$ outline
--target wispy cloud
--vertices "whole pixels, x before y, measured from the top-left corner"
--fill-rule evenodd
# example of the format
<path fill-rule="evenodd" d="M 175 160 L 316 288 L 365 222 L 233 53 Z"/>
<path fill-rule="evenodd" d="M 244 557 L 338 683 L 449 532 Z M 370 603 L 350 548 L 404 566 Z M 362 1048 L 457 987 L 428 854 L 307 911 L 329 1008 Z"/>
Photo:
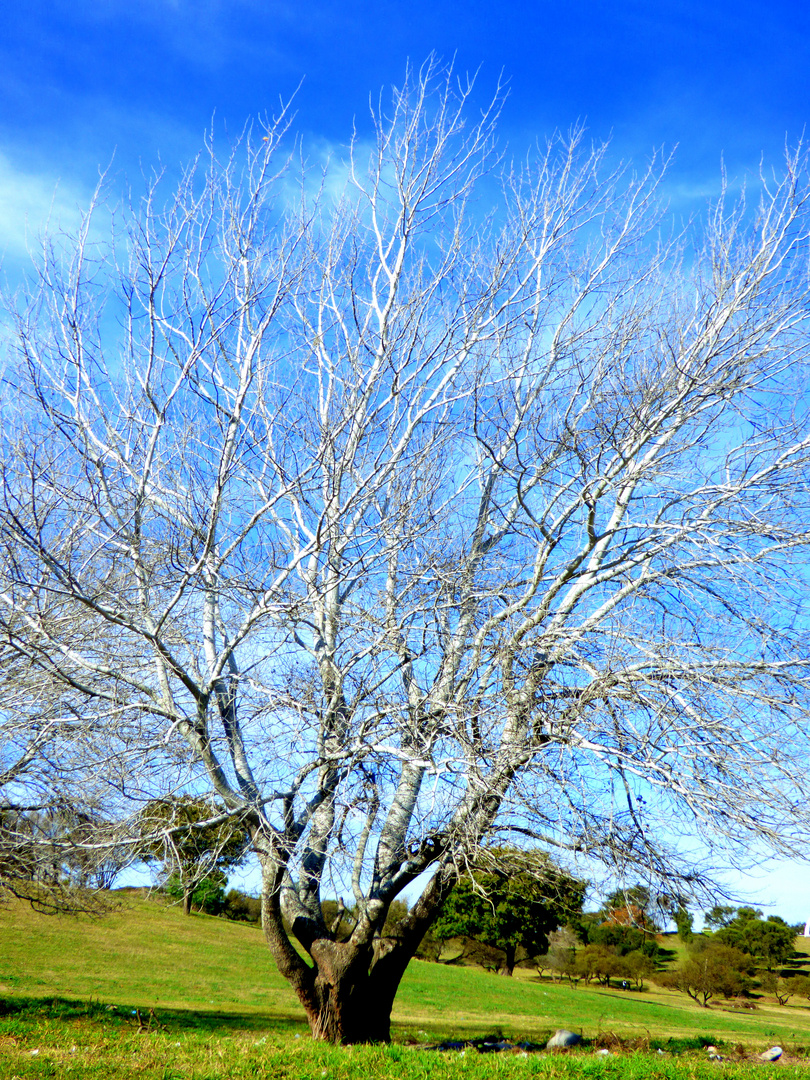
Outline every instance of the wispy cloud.
<path fill-rule="evenodd" d="M 37 248 L 39 238 L 43 233 L 75 229 L 80 222 L 82 208 L 88 205 L 91 193 L 76 186 L 74 182 L 61 180 L 58 175 L 48 172 L 35 173 L 17 168 L 10 158 L 0 152 L 0 258 L 18 261 Z"/>

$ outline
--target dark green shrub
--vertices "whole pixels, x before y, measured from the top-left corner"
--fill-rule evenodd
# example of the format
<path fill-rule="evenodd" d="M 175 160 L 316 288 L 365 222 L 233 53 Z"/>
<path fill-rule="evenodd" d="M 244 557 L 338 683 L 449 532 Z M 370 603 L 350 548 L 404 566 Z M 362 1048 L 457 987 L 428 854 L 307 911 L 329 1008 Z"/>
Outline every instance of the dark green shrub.
<path fill-rule="evenodd" d="M 195 910 L 212 915 L 218 915 L 223 912 L 225 905 L 225 890 L 226 878 L 224 874 L 215 871 L 196 883 L 190 895 L 189 911 Z M 186 902 L 188 898 L 187 890 L 178 874 L 172 874 L 164 886 L 164 893 L 175 902 Z"/>
<path fill-rule="evenodd" d="M 230 889 L 225 897 L 222 913 L 227 919 L 257 924 L 261 922 L 261 902 L 260 898 L 250 896 L 236 889 Z"/>

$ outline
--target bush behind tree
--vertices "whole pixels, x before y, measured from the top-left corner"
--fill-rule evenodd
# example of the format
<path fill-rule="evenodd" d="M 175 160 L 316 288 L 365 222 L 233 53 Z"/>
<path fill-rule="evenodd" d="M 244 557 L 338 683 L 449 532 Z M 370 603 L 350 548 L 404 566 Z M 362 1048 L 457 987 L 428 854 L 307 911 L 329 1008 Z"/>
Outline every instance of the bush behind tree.
<path fill-rule="evenodd" d="M 230 920 L 257 924 L 261 923 L 261 899 L 245 893 L 237 889 L 230 889 L 225 896 L 222 914 Z"/>

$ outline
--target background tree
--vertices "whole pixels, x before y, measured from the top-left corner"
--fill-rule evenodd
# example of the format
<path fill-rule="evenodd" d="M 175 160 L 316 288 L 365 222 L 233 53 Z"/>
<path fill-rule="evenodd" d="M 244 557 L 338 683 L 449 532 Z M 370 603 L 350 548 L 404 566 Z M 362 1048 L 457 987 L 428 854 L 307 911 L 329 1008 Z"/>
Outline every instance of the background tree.
<path fill-rule="evenodd" d="M 810 979 L 805 975 L 784 976 L 777 972 L 769 970 L 764 973 L 760 979 L 760 986 L 765 993 L 772 994 L 780 1006 L 785 1006 L 793 995 L 805 996 L 810 988 Z"/>
<path fill-rule="evenodd" d="M 634 926 L 650 932 L 660 930 L 653 911 L 654 901 L 651 889 L 643 884 L 637 884 L 615 890 L 608 896 L 597 914 L 603 922 L 619 925 Z"/>
<path fill-rule="evenodd" d="M 803 974 L 789 976 L 784 979 L 784 985 L 789 998 L 789 996 L 795 995 L 810 999 L 810 977 Z"/>
<path fill-rule="evenodd" d="M 680 940 L 687 944 L 694 940 L 693 923 L 693 914 L 682 904 L 677 906 L 672 914 L 673 921 L 675 922 L 677 933 Z"/>
<path fill-rule="evenodd" d="M 259 924 L 261 920 L 261 902 L 258 897 L 249 895 L 238 889 L 230 889 L 226 895 L 223 910 L 225 917 L 231 920 Z"/>
<path fill-rule="evenodd" d="M 0 645 L 0 815 L 0 890 L 26 900 L 43 912 L 97 911 L 105 905 L 91 890 L 109 888 L 124 865 L 133 859 L 130 850 L 115 843 L 115 830 L 100 808 L 96 783 L 76 784 L 76 757 L 85 750 L 75 736 L 81 729 L 78 713 L 81 700 L 35 661 L 35 643 L 29 639 L 27 657 L 14 647 Z M 23 635 L 23 628 L 17 624 L 17 632 Z"/>
<path fill-rule="evenodd" d="M 548 935 L 548 949 L 546 954 L 537 957 L 536 964 L 539 971 L 548 970 L 558 977 L 565 977 L 573 984 L 579 976 L 576 964 L 576 951 L 580 941 L 575 931 L 569 924 L 551 931 Z"/>
<path fill-rule="evenodd" d="M 189 893 L 188 884 L 184 883 L 178 873 L 173 873 L 165 881 L 162 888 L 165 895 L 172 900 L 183 904 L 184 914 L 190 914 L 194 911 L 211 915 L 221 915 L 226 913 L 227 900 L 226 895 L 227 876 L 223 871 L 214 869 L 196 882 Z"/>
<path fill-rule="evenodd" d="M 47 913 L 96 913 L 106 910 L 105 900 L 98 892 L 109 890 L 123 867 L 132 861 L 132 853 L 121 845 L 112 846 L 99 838 L 115 835 L 115 825 L 96 816 L 78 812 L 68 806 L 0 806 L 0 890 L 27 901 L 37 910 Z"/>
<path fill-rule="evenodd" d="M 615 948 L 603 944 L 589 943 L 577 954 L 577 972 L 588 982 L 594 979 L 600 984 L 606 986 L 610 986 L 610 979 L 619 977 L 623 969 L 622 960 Z"/>
<path fill-rule="evenodd" d="M 466 937 L 503 951 L 504 959 L 502 970 L 505 975 L 512 976 L 519 949 L 529 957 L 534 957 L 548 950 L 549 934 L 581 910 L 586 885 L 555 868 L 544 853 L 528 852 L 506 848 L 493 848 L 482 851 L 478 867 L 470 874 L 460 879 L 443 905 L 433 925 L 432 934 L 441 941 L 456 937 Z"/>
<path fill-rule="evenodd" d="M 607 947 L 615 951 L 617 955 L 624 956 L 632 952 L 638 951 L 652 958 L 656 957 L 659 951 L 659 947 L 655 938 L 651 932 L 643 930 L 636 926 L 624 925 L 620 923 L 603 922 L 589 928 L 587 938 L 589 943 L 596 944 Z"/>
<path fill-rule="evenodd" d="M 720 929 L 730 924 L 736 917 L 739 909 L 735 907 L 726 905 L 715 905 L 710 910 L 705 913 L 705 925 L 708 930 L 715 930 Z M 762 913 L 760 910 L 746 909 L 752 911 L 756 917 L 761 917 Z"/>
<path fill-rule="evenodd" d="M 645 980 L 654 974 L 656 970 L 656 964 L 654 958 L 640 949 L 629 953 L 622 958 L 621 977 L 630 983 L 639 991 L 644 990 Z"/>
<path fill-rule="evenodd" d="M 769 971 L 776 966 L 783 964 L 794 956 L 796 931 L 779 916 L 770 916 L 764 920 L 760 918 L 761 911 L 747 907 L 737 908 L 736 916 L 715 932 L 714 938 L 724 944 L 732 946 L 764 963 Z"/>
<path fill-rule="evenodd" d="M 181 901 L 185 915 L 191 914 L 193 904 L 216 915 L 225 898 L 226 872 L 245 860 L 248 838 L 243 824 L 229 816 L 223 807 L 219 807 L 211 800 L 185 795 L 151 802 L 141 812 L 137 823 L 142 837 L 137 851 L 145 861 L 158 861 L 161 865 L 168 894 Z"/>
<path fill-rule="evenodd" d="M 752 970 L 751 958 L 736 948 L 716 942 L 709 942 L 702 949 L 695 951 L 676 969 L 661 977 L 662 984 L 682 991 L 703 1007 L 707 1007 L 710 999 L 719 996 L 728 998 L 747 992 L 751 986 L 750 974 Z"/>
<path fill-rule="evenodd" d="M 475 89 L 431 59 L 374 109 L 371 129 L 316 175 L 292 170 L 285 114 L 220 152 L 212 139 L 172 192 L 161 174 L 110 218 L 112 242 L 101 240 L 103 188 L 76 236 L 46 241 L 30 282 L 7 306 L 0 462 L 0 639 L 77 703 L 70 747 L 71 781 L 98 791 L 98 807 L 122 829 L 102 844 L 138 840 L 134 819 L 142 805 L 176 790 L 208 791 L 248 828 L 261 872 L 265 940 L 305 1008 L 314 1036 L 340 1041 L 387 1038 L 396 986 L 429 925 L 481 847 L 510 842 L 546 847 L 572 873 L 580 856 L 601 861 L 618 880 L 634 875 L 700 896 L 723 847 L 732 859 L 766 847 L 801 856 L 806 850 L 808 787 L 807 553 L 808 537 L 807 159 L 801 149 L 735 199 L 726 191 L 679 233 L 660 210 L 661 158 L 636 173 L 614 166 L 576 130 L 509 164 L 494 141 L 499 103 L 470 102 Z M 348 882 L 358 917 L 348 941 L 334 939 L 320 903 Z M 392 901 L 429 869 L 427 883 L 393 935 L 381 935 Z M 694 825 L 701 835 L 702 860 L 680 840 Z"/>

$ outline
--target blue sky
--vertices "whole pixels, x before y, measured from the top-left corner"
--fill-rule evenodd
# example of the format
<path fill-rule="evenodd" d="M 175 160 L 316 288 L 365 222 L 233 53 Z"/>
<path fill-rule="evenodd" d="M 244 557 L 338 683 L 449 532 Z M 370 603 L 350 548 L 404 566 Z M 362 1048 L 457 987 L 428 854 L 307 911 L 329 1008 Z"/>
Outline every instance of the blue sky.
<path fill-rule="evenodd" d="M 795 141 L 807 124 L 810 62 L 810 6 L 796 2 L 660 0 L 584 0 L 484 3 L 478 0 L 414 0 L 410 3 L 319 0 L 296 3 L 280 0 L 8 0 L 0 42 L 0 252 L 20 246 L 20 224 L 27 213 L 32 226 L 48 210 L 58 181 L 55 207 L 65 213 L 88 196 L 99 171 L 115 155 L 115 169 L 131 177 L 160 158 L 170 165 L 191 156 L 215 113 L 218 125 L 239 128 L 247 118 L 270 109 L 299 85 L 297 126 L 314 141 L 345 142 L 354 116 L 364 125 L 369 93 L 400 79 L 407 58 L 419 63 L 431 50 L 456 58 L 460 70 L 480 69 L 479 86 L 484 97 L 502 70 L 511 87 L 501 130 L 517 154 L 533 138 L 585 119 L 594 138 L 612 137 L 617 154 L 642 159 L 654 145 L 679 146 L 671 187 L 673 194 L 702 196 L 716 190 L 721 154 L 732 177 L 755 167 L 761 154 L 776 161 L 787 137 Z"/>
<path fill-rule="evenodd" d="M 761 156 L 777 164 L 786 139 L 795 143 L 810 120 L 810 5 L 784 1 L 584 0 L 484 3 L 479 0 L 417 0 L 410 2 L 337 0 L 135 0 L 7 0 L 0 42 L 0 254 L 12 279 L 24 257 L 27 235 L 36 234 L 47 216 L 69 225 L 91 194 L 100 170 L 112 162 L 116 176 L 133 178 L 162 160 L 171 170 L 194 155 L 208 126 L 238 130 L 249 117 L 269 111 L 298 87 L 296 127 L 314 149 L 346 143 L 355 117 L 362 132 L 370 93 L 401 79 L 407 59 L 419 63 L 432 50 L 455 59 L 458 70 L 478 70 L 482 102 L 502 72 L 511 87 L 500 130 L 517 156 L 535 139 L 584 119 L 594 139 L 612 138 L 615 155 L 642 161 L 654 147 L 679 147 L 667 189 L 674 207 L 698 210 L 718 188 L 722 159 L 733 181 L 756 169 Z M 810 867 L 768 865 L 760 879 L 739 882 L 793 921 L 810 916 Z"/>

